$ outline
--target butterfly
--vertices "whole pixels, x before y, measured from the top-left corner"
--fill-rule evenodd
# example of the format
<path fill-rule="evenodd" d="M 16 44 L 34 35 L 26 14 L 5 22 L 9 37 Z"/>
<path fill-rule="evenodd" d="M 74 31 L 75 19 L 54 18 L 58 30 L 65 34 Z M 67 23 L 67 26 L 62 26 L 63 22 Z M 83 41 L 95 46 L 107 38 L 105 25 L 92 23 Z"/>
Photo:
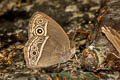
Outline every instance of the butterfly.
<path fill-rule="evenodd" d="M 65 32 L 62 28 L 57 22 L 47 15 L 41 12 L 35 12 L 32 16 L 29 23 L 28 36 L 28 40 L 26 44 L 25 43 L 24 52 L 24 57 L 28 68 L 37 68 L 48 67 L 56 64 L 63 63 L 67 61 L 73 56 L 75 52 L 75 48 L 73 47 L 71 47 L 71 43 L 69 39 L 69 38 Z"/>
<path fill-rule="evenodd" d="M 107 26 L 105 25 L 101 27 L 102 32 L 104 33 L 107 38 L 113 45 L 118 52 L 119 54 L 116 55 L 120 56 L 119 53 L 120 55 L 120 33 L 110 26 Z"/>

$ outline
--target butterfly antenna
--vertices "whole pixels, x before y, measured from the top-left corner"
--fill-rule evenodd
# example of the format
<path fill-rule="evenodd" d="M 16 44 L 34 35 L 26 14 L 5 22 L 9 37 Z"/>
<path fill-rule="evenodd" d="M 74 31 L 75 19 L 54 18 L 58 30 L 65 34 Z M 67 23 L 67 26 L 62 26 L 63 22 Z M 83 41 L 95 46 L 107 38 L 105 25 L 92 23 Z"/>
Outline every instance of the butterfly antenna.
<path fill-rule="evenodd" d="M 74 41 L 77 31 L 77 25 L 74 30 L 72 40 L 71 38 L 71 43 L 72 47 L 75 47 Z"/>
<path fill-rule="evenodd" d="M 73 33 L 72 41 L 74 41 L 77 31 L 77 27 L 75 27 L 74 34 Z"/>

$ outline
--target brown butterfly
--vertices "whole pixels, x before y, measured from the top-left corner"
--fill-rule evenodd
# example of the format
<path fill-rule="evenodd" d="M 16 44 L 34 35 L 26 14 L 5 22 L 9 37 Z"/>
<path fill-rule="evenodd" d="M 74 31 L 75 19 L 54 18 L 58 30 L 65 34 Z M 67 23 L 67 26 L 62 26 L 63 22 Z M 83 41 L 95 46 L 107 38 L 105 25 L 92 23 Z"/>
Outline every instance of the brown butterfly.
<path fill-rule="evenodd" d="M 108 0 L 106 8 L 107 8 L 105 11 L 105 12 L 102 16 L 101 20 L 99 24 L 102 32 L 104 33 L 107 38 L 112 44 L 118 53 L 115 52 L 117 57 L 119 57 L 120 59 L 120 24 L 119 26 L 120 22 L 120 12 L 119 14 L 120 10 L 120 1 L 118 0 L 113 0 L 115 1 L 111 0 Z"/>
<path fill-rule="evenodd" d="M 31 68 L 35 68 L 48 67 L 52 65 L 58 64 L 59 63 L 63 63 L 67 61 L 72 57 L 75 52 L 75 48 L 71 48 L 70 41 L 67 35 L 59 24 L 51 18 L 45 14 L 40 12 L 35 12 L 31 18 L 29 23 L 28 36 L 29 39 L 25 45 L 24 50 L 24 55 L 27 66 L 27 67 Z"/>
<path fill-rule="evenodd" d="M 112 43 L 118 52 L 120 54 L 120 33 L 115 30 L 115 29 L 109 26 L 103 26 L 101 27 L 102 32 L 105 34 L 108 40 Z M 119 56 L 120 56 L 120 55 Z"/>

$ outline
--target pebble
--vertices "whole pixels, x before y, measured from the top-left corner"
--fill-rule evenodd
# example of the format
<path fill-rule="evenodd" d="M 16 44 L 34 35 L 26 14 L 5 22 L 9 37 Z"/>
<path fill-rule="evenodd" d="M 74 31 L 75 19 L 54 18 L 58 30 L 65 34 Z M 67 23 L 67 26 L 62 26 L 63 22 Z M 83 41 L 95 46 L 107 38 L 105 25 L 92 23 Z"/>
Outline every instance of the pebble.
<path fill-rule="evenodd" d="M 78 5 L 70 5 L 65 8 L 65 12 L 74 12 L 79 11 L 78 7 L 76 6 Z"/>

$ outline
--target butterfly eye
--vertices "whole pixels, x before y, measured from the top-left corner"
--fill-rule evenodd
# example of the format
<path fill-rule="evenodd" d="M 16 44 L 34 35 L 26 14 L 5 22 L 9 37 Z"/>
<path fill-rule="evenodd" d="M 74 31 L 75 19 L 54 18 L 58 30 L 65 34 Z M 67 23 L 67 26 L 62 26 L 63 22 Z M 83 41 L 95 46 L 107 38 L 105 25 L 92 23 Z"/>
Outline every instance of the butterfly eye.
<path fill-rule="evenodd" d="M 35 50 L 32 54 L 35 55 L 36 55 L 36 54 Z"/>
<path fill-rule="evenodd" d="M 43 23 L 43 19 L 39 19 L 37 22 L 38 24 L 42 24 Z"/>
<path fill-rule="evenodd" d="M 42 34 L 42 29 L 37 29 L 37 33 L 39 34 Z"/>
<path fill-rule="evenodd" d="M 40 18 L 39 23 L 43 23 L 43 19 L 41 19 Z"/>
<path fill-rule="evenodd" d="M 36 30 L 36 34 L 39 35 L 43 35 L 44 34 L 44 30 L 41 28 L 37 28 Z"/>
<path fill-rule="evenodd" d="M 44 23 L 44 19 L 40 18 L 37 18 L 35 21 L 36 24 L 41 25 Z"/>

